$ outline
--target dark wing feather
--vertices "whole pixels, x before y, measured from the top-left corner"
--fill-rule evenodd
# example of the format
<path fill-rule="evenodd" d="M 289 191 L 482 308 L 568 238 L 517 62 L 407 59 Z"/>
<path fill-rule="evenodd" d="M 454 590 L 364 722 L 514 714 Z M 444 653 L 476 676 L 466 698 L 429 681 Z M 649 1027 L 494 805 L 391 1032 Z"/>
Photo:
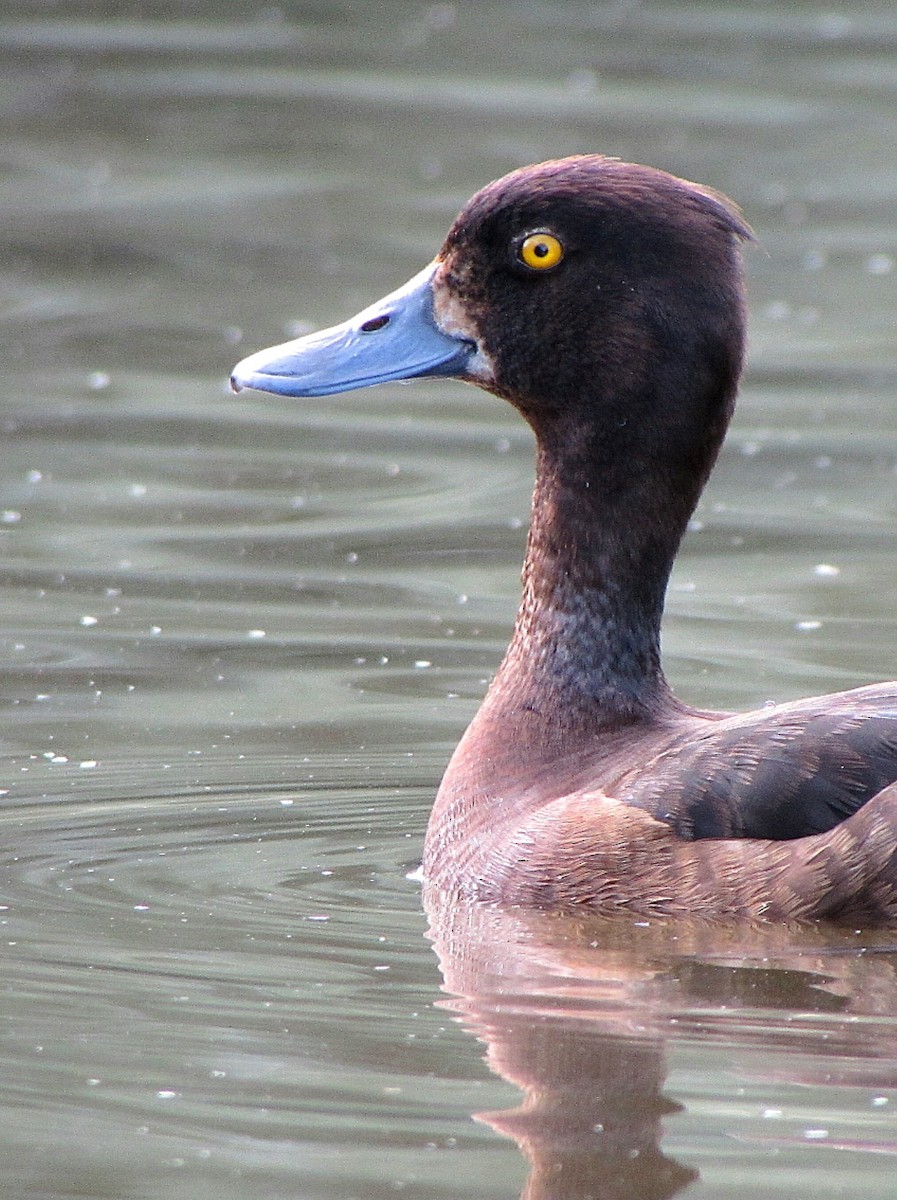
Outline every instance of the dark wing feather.
<path fill-rule="evenodd" d="M 765 838 L 784 841 L 833 829 L 897 778 L 897 686 L 885 685 L 789 704 L 708 723 L 699 733 L 678 738 L 645 770 L 628 772 L 612 790 L 615 797 L 669 823 L 684 839 L 719 838 Z"/>

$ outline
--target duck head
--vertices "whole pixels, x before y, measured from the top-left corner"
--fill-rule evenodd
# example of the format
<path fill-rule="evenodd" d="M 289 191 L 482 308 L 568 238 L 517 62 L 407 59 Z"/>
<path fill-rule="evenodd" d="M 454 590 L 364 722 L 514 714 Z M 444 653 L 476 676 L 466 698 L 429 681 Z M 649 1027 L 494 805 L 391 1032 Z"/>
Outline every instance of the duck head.
<path fill-rule="evenodd" d="M 696 423 L 712 427 L 717 443 L 728 419 L 743 354 L 744 318 L 738 242 L 751 234 L 735 207 L 720 194 L 654 169 L 593 155 L 581 155 L 522 168 L 480 190 L 458 215 L 436 259 L 406 284 L 342 324 L 250 355 L 235 367 L 231 384 L 292 396 L 318 396 L 414 377 L 450 376 L 474 383 L 511 401 L 541 434 L 565 415 L 569 427 L 603 429 L 605 441 L 619 442 L 610 432 L 637 425 L 641 442 L 653 431 L 656 439 L 682 441 L 683 427 Z M 696 401 L 696 413 L 682 410 Z"/>
<path fill-rule="evenodd" d="M 675 554 L 730 420 L 743 356 L 745 322 L 740 245 L 751 233 L 734 206 L 720 194 L 654 169 L 597 156 L 575 156 L 517 170 L 477 192 L 456 218 L 436 259 L 410 282 L 342 325 L 254 354 L 235 367 L 233 387 L 250 387 L 294 396 L 321 395 L 414 376 L 453 376 L 500 395 L 516 407 L 536 431 L 536 484 L 516 633 L 486 703 L 532 711 L 550 694 L 556 711 L 584 710 L 583 729 L 597 718 L 621 719 L 668 703 L 660 662 L 659 631 L 666 585 Z"/>

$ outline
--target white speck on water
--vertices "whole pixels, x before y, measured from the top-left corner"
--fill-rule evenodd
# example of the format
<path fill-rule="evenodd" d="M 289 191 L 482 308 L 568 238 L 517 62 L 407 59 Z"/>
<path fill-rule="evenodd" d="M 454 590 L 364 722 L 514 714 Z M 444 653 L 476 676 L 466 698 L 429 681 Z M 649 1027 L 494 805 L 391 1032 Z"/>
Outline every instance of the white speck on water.
<path fill-rule="evenodd" d="M 98 764 L 98 760 L 84 760 L 78 763 L 80 770 L 90 770 L 96 768 Z"/>
<path fill-rule="evenodd" d="M 813 1128 L 804 1130 L 804 1138 L 807 1140 L 823 1140 L 828 1138 L 830 1132 L 826 1129 L 818 1128 Z"/>
<path fill-rule="evenodd" d="M 871 1103 L 872 1107 L 886 1107 L 889 1103 L 889 1098 L 885 1096 L 877 1096 L 872 1099 Z"/>
<path fill-rule="evenodd" d="M 101 371 L 96 371 L 91 373 L 88 379 L 88 385 L 91 390 L 99 391 L 104 390 L 109 387 L 111 381 L 110 376 L 107 372 Z"/>
<path fill-rule="evenodd" d="M 567 90 L 577 95 L 588 95 L 594 92 L 598 86 L 599 76 L 596 71 L 586 68 L 581 68 L 569 72 L 566 79 Z"/>
<path fill-rule="evenodd" d="M 28 471 L 26 478 L 29 483 L 37 483 L 42 481 L 44 477 L 42 471 L 35 469 Z"/>
<path fill-rule="evenodd" d="M 779 1108 L 771 1108 L 764 1108 L 761 1114 L 764 1119 L 780 1119 L 783 1115 L 783 1110 Z"/>
<path fill-rule="evenodd" d="M 414 665 L 415 669 L 424 669 L 428 668 L 432 666 L 432 662 L 428 660 L 415 660 Z"/>
<path fill-rule="evenodd" d="M 876 253 L 868 257 L 864 266 L 868 274 L 877 276 L 889 274 L 894 270 L 895 264 L 895 260 L 891 255 L 883 253 Z"/>
<path fill-rule="evenodd" d="M 3 510 L 0 514 L 0 521 L 5 524 L 14 524 L 21 521 L 21 512 L 14 510 Z"/>
<path fill-rule="evenodd" d="M 287 323 L 284 327 L 285 331 L 289 337 L 294 338 L 304 336 L 314 331 L 315 327 L 314 323 L 304 320 L 297 320 Z"/>
<path fill-rule="evenodd" d="M 814 575 L 825 578 L 833 578 L 840 575 L 840 568 L 835 565 L 827 563 L 821 563 L 814 566 L 813 571 Z"/>
<path fill-rule="evenodd" d="M 843 38 L 851 31 L 853 24 L 850 18 L 840 13 L 824 13 L 818 20 L 818 28 L 821 35 L 828 40 L 837 40 Z"/>
<path fill-rule="evenodd" d="M 157 1099 L 163 1099 L 161 1100 L 176 1098 L 179 1094 L 175 1089 L 160 1089 L 155 1094 Z"/>
<path fill-rule="evenodd" d="M 822 622 L 817 620 L 804 620 L 796 623 L 795 628 L 799 631 L 806 632 L 819 630 L 822 626 Z"/>
<path fill-rule="evenodd" d="M 82 615 L 79 621 L 79 624 L 85 627 L 92 627 L 98 623 L 98 619 L 96 616 L 88 615 Z"/>
<path fill-rule="evenodd" d="M 290 798 L 284 798 L 279 801 L 280 805 L 286 807 L 294 805 L 294 800 Z"/>
<path fill-rule="evenodd" d="M 138 483 L 134 483 L 128 489 L 128 494 L 134 498 L 141 498 L 146 495 L 147 491 L 146 485 Z"/>
<path fill-rule="evenodd" d="M 429 157 L 424 159 L 419 163 L 418 168 L 420 174 L 423 179 L 430 181 L 438 179 L 442 176 L 444 169 L 442 162 L 437 158 L 433 157 Z"/>
<path fill-rule="evenodd" d="M 266 631 L 262 629 L 253 629 L 248 631 L 247 637 L 252 640 L 259 640 L 266 637 Z"/>

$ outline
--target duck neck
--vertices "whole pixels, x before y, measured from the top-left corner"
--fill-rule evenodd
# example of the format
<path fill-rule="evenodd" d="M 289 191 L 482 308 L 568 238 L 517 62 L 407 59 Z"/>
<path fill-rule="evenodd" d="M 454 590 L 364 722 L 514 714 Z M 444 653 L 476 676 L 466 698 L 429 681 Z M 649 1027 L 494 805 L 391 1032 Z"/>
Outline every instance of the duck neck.
<path fill-rule="evenodd" d="M 540 724 L 561 720 L 568 742 L 574 728 L 589 734 L 603 727 L 652 718 L 674 703 L 660 664 L 660 628 L 665 592 L 673 560 L 707 472 L 701 469 L 698 478 L 682 469 L 671 471 L 663 461 L 646 462 L 623 445 L 610 446 L 596 438 L 591 446 L 580 430 L 571 438 L 538 432 L 537 473 L 527 551 L 523 571 L 523 592 L 511 643 L 487 698 L 486 708 L 494 714 L 496 706 L 519 720 L 527 712 Z"/>

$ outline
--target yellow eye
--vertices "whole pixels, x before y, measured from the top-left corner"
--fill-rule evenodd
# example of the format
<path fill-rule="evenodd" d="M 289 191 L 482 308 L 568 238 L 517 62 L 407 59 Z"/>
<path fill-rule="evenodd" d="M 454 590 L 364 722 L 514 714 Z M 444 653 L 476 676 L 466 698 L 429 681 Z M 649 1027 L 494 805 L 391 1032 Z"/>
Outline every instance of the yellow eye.
<path fill-rule="evenodd" d="M 562 260 L 564 253 L 564 247 L 560 240 L 553 234 L 546 232 L 535 232 L 526 236 L 519 247 L 518 254 L 520 261 L 533 270 L 542 271 L 548 270 L 554 267 Z"/>

